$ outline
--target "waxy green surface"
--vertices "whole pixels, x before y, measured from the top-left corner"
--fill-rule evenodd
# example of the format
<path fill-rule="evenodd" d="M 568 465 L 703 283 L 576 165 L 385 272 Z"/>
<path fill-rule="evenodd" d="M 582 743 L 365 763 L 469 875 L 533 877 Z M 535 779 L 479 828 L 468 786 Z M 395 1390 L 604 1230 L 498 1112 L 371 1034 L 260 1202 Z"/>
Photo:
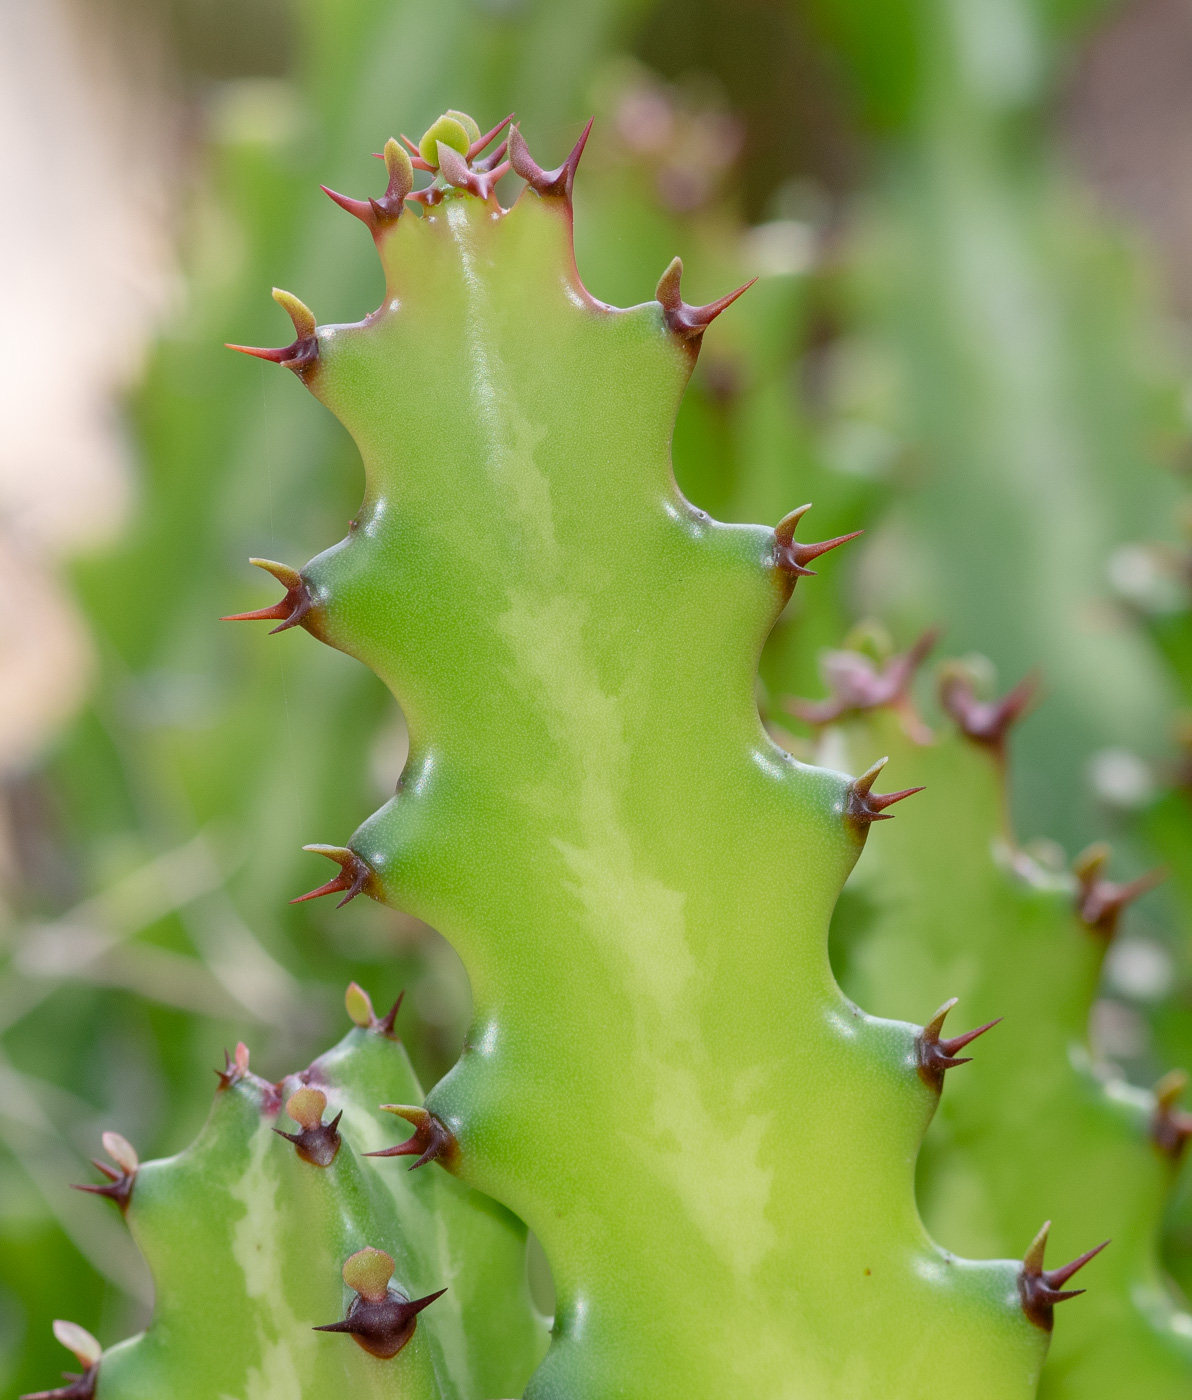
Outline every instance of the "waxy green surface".
<path fill-rule="evenodd" d="M 923 1214 L 934 1233 L 954 1249 L 979 1252 L 1023 1252 L 1045 1218 L 1054 1220 L 1046 1263 L 1055 1268 L 1109 1237 L 1113 1243 L 1067 1286 L 1088 1288 L 1087 1294 L 1056 1309 L 1054 1335 L 1038 1393 L 1047 1400 L 1121 1400 L 1124 1396 L 1183 1397 L 1192 1392 L 1192 1319 L 1165 1280 L 1159 1262 L 1159 1232 L 1175 1169 L 1149 1138 L 1154 1097 L 1092 1067 L 1086 1027 L 1106 942 L 1076 917 L 1072 877 L 1048 871 L 1007 845 L 1002 834 L 1002 776 L 995 756 L 949 731 L 928 747 L 910 741 L 893 715 L 885 710 L 847 724 L 840 733 L 853 755 L 881 747 L 900 783 L 927 785 L 865 853 L 855 881 L 874 911 L 867 929 L 850 943 L 846 984 L 851 993 L 888 1014 L 927 1014 L 951 995 L 961 998 L 944 1031 L 953 1035 L 999 1016 L 1005 1019 L 966 1051 L 972 1063 L 949 1071 L 939 1114 L 925 1145 L 920 1180 Z"/>
<path fill-rule="evenodd" d="M 392 1142 L 394 1120 L 376 1106 L 391 1095 L 419 1098 L 421 1091 L 402 1046 L 379 1032 L 357 1028 L 306 1072 L 276 1088 L 250 1074 L 219 1090 L 207 1126 L 193 1145 L 176 1157 L 141 1166 L 126 1218 L 153 1271 L 156 1293 L 154 1319 L 147 1333 L 107 1351 L 100 1364 L 97 1400 L 323 1400 L 351 1396 L 429 1400 L 485 1400 L 518 1392 L 545 1349 L 545 1327 L 531 1306 L 526 1283 L 524 1227 L 502 1208 L 446 1176 L 367 1160 L 360 1155 Z M 342 1262 L 365 1245 L 383 1249 L 397 1262 L 392 1286 L 411 1299 L 445 1288 L 449 1291 L 420 1315 L 412 1340 L 390 1361 L 369 1356 L 352 1338 L 312 1330 L 344 1317 L 354 1295 L 341 1281 Z M 325 1092 L 326 1122 L 342 1111 L 340 1149 L 329 1168 L 310 1165 L 273 1129 L 296 1130 L 280 1106 L 304 1082 Z"/>
<path fill-rule="evenodd" d="M 573 267 L 568 201 L 525 192 L 511 210 L 453 191 L 421 217 L 409 209 L 380 242 L 388 285 L 383 308 L 359 326 L 323 326 L 308 385 L 353 433 L 365 464 L 366 496 L 349 536 L 303 570 L 318 604 L 310 630 L 373 667 L 404 705 L 413 740 L 398 796 L 359 829 L 350 844 L 378 873 L 369 892 L 432 923 L 458 948 L 471 978 L 475 1015 L 460 1062 L 427 1100 L 460 1141 L 459 1175 L 510 1207 L 540 1235 L 552 1267 L 559 1300 L 552 1349 L 526 1393 L 537 1400 L 758 1395 L 770 1400 L 1032 1396 L 1046 1338 L 1019 1311 L 1015 1262 L 970 1263 L 945 1254 L 926 1236 L 913 1204 L 914 1156 L 936 1101 L 914 1070 L 915 1027 L 865 1016 L 834 985 L 825 950 L 831 908 L 861 846 L 842 815 L 849 778 L 796 763 L 764 735 L 752 693 L 759 649 L 790 592 L 766 527 L 718 525 L 681 498 L 669 469 L 669 434 L 694 350 L 668 332 L 658 303 L 617 311 L 589 299 Z"/>

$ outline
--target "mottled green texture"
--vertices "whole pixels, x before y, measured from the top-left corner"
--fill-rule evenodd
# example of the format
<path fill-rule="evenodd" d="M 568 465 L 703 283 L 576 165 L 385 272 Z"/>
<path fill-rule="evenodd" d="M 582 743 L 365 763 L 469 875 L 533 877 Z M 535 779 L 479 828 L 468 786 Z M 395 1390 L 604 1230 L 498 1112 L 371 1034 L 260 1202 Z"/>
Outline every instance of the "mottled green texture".
<path fill-rule="evenodd" d="M 1089 1293 L 1057 1310 L 1054 1337 L 1038 1393 L 1049 1400 L 1121 1400 L 1122 1396 L 1185 1397 L 1192 1386 L 1192 1318 L 1176 1301 L 1158 1266 L 1159 1228 L 1174 1169 L 1149 1138 L 1154 1099 L 1090 1062 L 1086 1027 L 1106 941 L 1076 917 L 1072 877 L 1045 869 L 1006 842 L 1001 831 L 1002 775 L 995 755 L 950 731 L 930 745 L 910 741 L 895 716 L 885 710 L 854 718 L 834 733 L 850 754 L 888 753 L 899 782 L 927 787 L 865 853 L 853 884 L 872 910 L 863 931 L 849 939 L 846 984 L 852 994 L 890 1015 L 922 1015 L 952 995 L 960 998 L 945 1034 L 953 1034 L 1000 1016 L 1006 1019 L 969 1049 L 972 1064 L 949 1071 L 940 1113 L 927 1139 L 920 1175 L 922 1207 L 931 1230 L 952 1247 L 980 1253 L 1024 1250 L 1044 1219 L 1054 1218 L 1047 1263 L 1055 1267 L 1109 1237 L 1113 1244 L 1073 1281 Z"/>
<path fill-rule="evenodd" d="M 153 1271 L 157 1302 L 149 1331 L 106 1352 L 99 1366 L 98 1400 L 209 1400 L 216 1395 L 248 1400 L 326 1400 L 341 1396 L 407 1397 L 411 1400 L 482 1400 L 519 1391 L 545 1346 L 545 1330 L 529 1302 L 525 1274 L 525 1230 L 508 1212 L 441 1173 L 409 1172 L 361 1156 L 392 1141 L 392 1120 L 376 1107 L 387 1096 L 421 1097 L 420 1088 L 401 1045 L 376 1030 L 356 1029 L 303 1073 L 275 1087 L 247 1073 L 218 1091 L 209 1121 L 197 1141 L 178 1156 L 141 1166 L 126 1218 Z M 344 1335 L 321 1335 L 312 1328 L 342 1318 L 353 1295 L 340 1280 L 343 1261 L 365 1245 L 383 1249 L 397 1261 L 393 1286 L 414 1299 L 447 1286 L 448 1292 L 421 1315 L 411 1342 L 392 1361 L 377 1360 Z M 325 1092 L 327 1122 L 342 1110 L 340 1149 L 329 1167 L 310 1165 L 272 1129 L 297 1130 L 279 1107 L 303 1083 Z"/>
<path fill-rule="evenodd" d="M 413 747 L 397 796 L 357 831 L 350 844 L 377 872 L 370 892 L 431 922 L 457 946 L 471 977 L 475 1015 L 460 1062 L 427 1101 L 459 1138 L 459 1175 L 519 1213 L 544 1241 L 560 1299 L 552 1350 L 526 1392 L 537 1400 L 692 1396 L 997 1398 L 1031 1396 L 1046 1339 L 1019 1311 L 1014 1262 L 972 1264 L 942 1253 L 923 1232 L 912 1198 L 913 1161 L 936 1098 L 915 1073 L 915 1026 L 866 1017 L 839 994 L 827 962 L 830 910 L 861 846 L 842 814 L 850 779 L 792 761 L 761 730 L 753 692 L 758 651 L 790 592 L 768 528 L 716 524 L 681 498 L 670 471 L 668 437 L 696 348 L 668 332 L 656 301 L 622 312 L 592 302 L 573 269 L 568 201 L 524 192 L 511 210 L 450 190 L 420 218 L 409 209 L 379 243 L 388 281 L 384 306 L 360 326 L 323 326 L 308 386 L 349 427 L 364 460 L 367 493 L 350 536 L 303 570 L 316 601 L 310 630 L 376 669 L 407 710 Z"/>

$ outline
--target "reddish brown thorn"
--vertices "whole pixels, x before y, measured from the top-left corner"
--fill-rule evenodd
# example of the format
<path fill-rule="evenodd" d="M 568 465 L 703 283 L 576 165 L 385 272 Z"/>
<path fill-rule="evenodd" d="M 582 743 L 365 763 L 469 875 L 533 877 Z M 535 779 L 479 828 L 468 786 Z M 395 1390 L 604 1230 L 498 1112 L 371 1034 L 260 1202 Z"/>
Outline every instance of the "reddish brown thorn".
<path fill-rule="evenodd" d="M 1167 871 L 1160 867 L 1130 882 L 1118 883 L 1101 878 L 1101 873 L 1109 859 L 1110 851 L 1106 843 L 1096 843 L 1084 851 L 1073 863 L 1073 871 L 1077 878 L 1076 912 L 1085 926 L 1108 941 L 1115 936 L 1122 912 L 1127 904 L 1153 888 L 1167 878 Z"/>
<path fill-rule="evenodd" d="M 810 502 L 787 514 L 775 529 L 774 564 L 797 578 L 816 573 L 804 566 L 815 558 L 859 536 L 864 531 L 857 531 L 823 542 L 803 544 L 795 541 L 794 534 L 799 522 L 811 507 Z"/>
<path fill-rule="evenodd" d="M 270 607 L 239 614 L 225 616 L 220 620 L 279 620 L 279 625 L 271 629 L 270 635 L 286 630 L 302 623 L 315 604 L 306 582 L 298 572 L 281 563 L 253 557 L 249 563 L 268 572 L 286 588 L 286 593 L 282 600 Z"/>
<path fill-rule="evenodd" d="M 379 1359 L 390 1359 L 398 1354 L 411 1339 L 416 1328 L 417 1315 L 447 1291 L 443 1289 L 415 1300 L 407 1300 L 392 1291 L 381 1301 L 368 1300 L 358 1295 L 350 1305 L 347 1317 L 344 1321 L 316 1327 L 312 1330 L 350 1334 L 361 1347 Z"/>
<path fill-rule="evenodd" d="M 832 723 L 846 714 L 861 713 L 888 706 L 898 708 L 909 702 L 909 689 L 916 672 L 939 638 L 939 629 L 931 629 L 923 634 L 907 652 L 893 656 L 879 667 L 864 653 L 853 651 L 827 652 L 820 663 L 831 694 L 825 700 L 815 701 L 793 698 L 784 701 L 784 707 L 796 717 L 814 726 Z"/>
<path fill-rule="evenodd" d="M 412 1171 L 436 1159 L 449 1169 L 453 1166 L 458 1156 L 458 1143 L 450 1129 L 439 1119 L 424 1108 L 399 1105 L 380 1105 L 383 1110 L 392 1113 L 413 1125 L 415 1131 L 406 1141 L 389 1148 L 365 1154 L 372 1157 L 417 1156 L 417 1160 L 409 1167 Z"/>
<path fill-rule="evenodd" d="M 387 1014 L 382 1019 L 376 1016 L 370 997 L 365 990 L 353 981 L 349 986 L 345 994 L 345 1004 L 350 1018 L 359 1028 L 371 1030 L 391 1039 L 397 1039 L 394 1028 L 405 994 L 404 989 L 399 995 Z"/>
<path fill-rule="evenodd" d="M 242 1042 L 238 1042 L 234 1056 L 229 1055 L 225 1049 L 225 1069 L 215 1071 L 220 1081 L 219 1090 L 225 1090 L 249 1076 L 249 1048 Z"/>
<path fill-rule="evenodd" d="M 93 1165 L 108 1179 L 106 1184 L 77 1184 L 73 1189 L 107 1197 L 115 1202 L 123 1212 L 127 1211 L 139 1168 L 139 1158 L 133 1146 L 120 1134 L 113 1132 L 104 1132 L 101 1139 L 105 1150 L 116 1166 L 112 1166 L 97 1159 L 92 1159 Z"/>
<path fill-rule="evenodd" d="M 294 325 L 296 338 L 289 346 L 275 349 L 252 347 L 228 343 L 227 348 L 280 364 L 303 377 L 318 360 L 318 344 L 315 319 L 309 309 L 296 297 L 280 288 L 273 288 L 273 297 L 289 314 Z"/>
<path fill-rule="evenodd" d="M 850 785 L 845 802 L 845 819 L 862 837 L 874 821 L 892 819 L 883 809 L 925 789 L 921 786 L 886 794 L 873 794 L 872 786 L 888 761 L 888 756 L 880 759 Z"/>
<path fill-rule="evenodd" d="M 436 168 L 424 160 L 421 155 L 418 146 L 402 133 L 401 140 L 408 149 L 411 157 L 411 163 L 413 168 L 434 173 Z M 383 158 L 381 153 L 375 153 L 378 158 Z"/>
<path fill-rule="evenodd" d="M 510 131 L 508 145 L 511 169 L 542 197 L 556 196 L 571 200 L 574 183 L 575 173 L 587 142 L 593 123 L 593 117 L 588 122 L 568 157 L 560 166 L 551 171 L 545 171 L 532 159 L 519 127 L 515 126 Z"/>
<path fill-rule="evenodd" d="M 957 1058 L 957 1054 L 975 1039 L 999 1023 L 1002 1018 L 998 1018 L 980 1027 L 947 1039 L 940 1038 L 946 1014 L 957 1004 L 957 998 L 951 998 L 941 1006 L 932 1019 L 922 1030 L 917 1039 L 918 1073 L 923 1082 L 938 1093 L 942 1091 L 945 1070 L 970 1062 L 971 1057 Z"/>
<path fill-rule="evenodd" d="M 467 153 L 467 158 L 470 163 L 513 121 L 515 113 L 511 112 L 507 117 L 503 119 L 487 132 L 471 143 Z"/>
<path fill-rule="evenodd" d="M 82 1374 L 63 1372 L 63 1379 L 69 1383 L 65 1386 L 39 1392 L 25 1393 L 18 1400 L 94 1400 L 99 1368 L 97 1363 Z"/>
<path fill-rule="evenodd" d="M 81 1374 L 68 1372 L 62 1373 L 68 1385 L 50 1390 L 26 1394 L 19 1400 L 91 1400 L 95 1391 L 102 1350 L 98 1342 L 88 1331 L 77 1324 L 57 1318 L 53 1324 L 54 1335 L 61 1344 L 73 1353 L 84 1370 Z"/>
<path fill-rule="evenodd" d="M 656 288 L 656 298 L 663 308 L 665 323 L 670 331 L 685 340 L 697 340 L 713 320 L 754 284 L 756 277 L 734 291 L 705 306 L 693 306 L 682 300 L 680 285 L 683 268 L 681 258 L 675 257 L 662 276 Z M 818 552 L 834 546 L 827 544 L 819 547 Z"/>
<path fill-rule="evenodd" d="M 315 844 L 302 847 L 306 851 L 323 855 L 337 862 L 341 866 L 340 874 L 319 887 L 293 899 L 291 903 L 305 902 L 331 893 L 344 892 L 344 896 L 336 907 L 341 908 L 367 888 L 374 875 L 371 866 L 350 849 L 320 844 Z"/>
<path fill-rule="evenodd" d="M 299 1157 L 311 1165 L 323 1168 L 330 1166 L 338 1153 L 341 1139 L 337 1129 L 342 1116 L 342 1110 L 328 1125 L 322 1121 L 327 1102 L 326 1095 L 316 1088 L 304 1087 L 295 1091 L 286 1103 L 286 1112 L 300 1127 L 300 1132 L 292 1134 L 274 1127 L 274 1132 L 294 1144 Z"/>
<path fill-rule="evenodd" d="M 1000 756 L 1004 755 L 1006 738 L 1010 728 L 1027 712 L 1037 695 L 1040 681 L 1036 675 L 1028 676 L 1001 698 L 990 702 L 977 699 L 971 675 L 963 666 L 952 664 L 942 668 L 938 690 L 941 704 L 967 738 L 990 749 Z"/>
<path fill-rule="evenodd" d="M 1160 1151 L 1174 1162 L 1179 1162 L 1192 1135 L 1192 1114 L 1179 1107 L 1179 1101 L 1188 1083 L 1188 1074 L 1178 1069 L 1168 1073 L 1154 1086 L 1155 1105 L 1150 1124 L 1151 1138 Z"/>
<path fill-rule="evenodd" d="M 1085 1289 L 1063 1291 L 1063 1286 L 1073 1275 L 1106 1247 L 1110 1241 L 1105 1241 L 1066 1265 L 1054 1270 L 1045 1270 L 1043 1266 L 1044 1254 L 1051 1222 L 1047 1221 L 1043 1226 L 1028 1250 L 1019 1273 L 1019 1291 L 1022 1308 L 1029 1321 L 1044 1331 L 1050 1332 L 1053 1327 L 1053 1308 L 1058 1303 L 1080 1295 Z"/>
<path fill-rule="evenodd" d="M 320 189 L 339 206 L 367 225 L 371 232 L 376 232 L 376 214 L 373 201 L 355 199 L 340 193 L 324 185 L 319 185 Z"/>
<path fill-rule="evenodd" d="M 501 165 L 508 149 L 508 140 L 502 142 L 487 156 L 472 162 L 472 168 L 479 173 L 488 173 L 493 171 Z M 505 161 L 501 174 L 505 174 L 512 167 Z"/>

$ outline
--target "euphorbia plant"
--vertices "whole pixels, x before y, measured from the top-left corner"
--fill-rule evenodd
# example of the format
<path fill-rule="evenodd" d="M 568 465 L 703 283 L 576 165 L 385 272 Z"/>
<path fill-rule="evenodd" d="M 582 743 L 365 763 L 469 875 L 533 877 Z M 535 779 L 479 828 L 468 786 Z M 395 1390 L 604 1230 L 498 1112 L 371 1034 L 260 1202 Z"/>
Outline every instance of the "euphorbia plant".
<path fill-rule="evenodd" d="M 914 1207 L 913 1160 L 939 1097 L 948 1050 L 932 1031 L 867 1015 L 841 995 L 827 962 L 827 921 L 870 829 L 905 792 L 876 794 L 877 763 L 858 778 L 797 762 L 766 735 L 753 696 L 759 649 L 809 563 L 847 537 L 807 545 L 795 539 L 804 506 L 773 527 L 718 524 L 682 497 L 669 467 L 671 424 L 706 328 L 738 293 L 701 307 L 682 300 L 678 260 L 663 273 L 655 300 L 623 311 L 598 303 L 582 285 L 571 254 L 572 186 L 585 137 L 557 170 L 537 166 L 516 128 L 481 133 L 469 116 L 449 111 L 415 144 L 386 143 L 387 191 L 375 200 L 332 196 L 372 232 L 386 276 L 384 303 L 361 324 L 321 326 L 297 298 L 277 291 L 297 337 L 285 349 L 251 352 L 288 366 L 352 433 L 365 464 L 365 498 L 346 538 L 299 570 L 260 560 L 286 587 L 282 602 L 255 615 L 304 630 L 372 666 L 402 703 L 411 729 L 411 753 L 395 796 L 342 846 L 316 846 L 340 871 L 313 894 L 367 895 L 426 919 L 454 943 L 470 975 L 475 1011 L 459 1062 L 422 1104 L 394 1105 L 415 1129 L 394 1151 L 490 1196 L 537 1231 L 552 1266 L 559 1301 L 550 1350 L 525 1390 L 538 1400 L 726 1396 L 1000 1400 L 1032 1396 L 1067 1270 L 957 1259 L 928 1238 Z M 249 1081 L 235 1060 L 227 1089 L 244 1124 L 218 1190 L 244 1207 L 211 1251 L 237 1289 L 203 1285 L 206 1301 L 160 1319 L 128 1354 L 188 1353 L 194 1395 L 225 1391 L 203 1371 L 213 1312 L 251 1300 L 266 1320 L 219 1344 L 221 1364 L 235 1349 L 247 1392 L 269 1394 L 273 1365 L 286 1365 L 286 1393 L 331 1400 L 345 1339 L 297 1332 L 326 1324 L 326 1300 L 352 1256 L 344 1322 L 389 1297 L 372 1249 L 396 1258 L 407 1227 L 400 1212 L 366 1217 L 325 1201 L 327 1227 L 294 1251 L 276 1246 L 282 1219 L 246 1172 L 294 1171 L 294 1192 L 329 1191 L 339 1161 L 375 1140 L 346 1116 L 339 1132 L 354 1152 L 322 1168 L 255 1124 L 291 1091 Z M 482 1382 L 455 1383 L 449 1358 L 469 1343 L 465 1316 L 437 1371 L 418 1347 L 353 1360 L 381 1393 L 493 1394 Z M 94 1366 L 101 1400 L 148 1394 L 133 1364 Z M 322 1131 L 324 1104 L 285 1099 L 302 1131 Z M 495 190 L 511 168 L 525 185 L 507 210 Z M 317 1061 L 298 1087 L 326 1094 Z M 466 1258 L 458 1277 L 482 1277 L 484 1260 Z M 381 1077 L 370 1081 L 378 1101 L 398 1096 Z M 278 1295 L 287 1299 L 286 1330 L 272 1321 Z M 419 1287 L 464 1286 L 440 1275 Z"/>

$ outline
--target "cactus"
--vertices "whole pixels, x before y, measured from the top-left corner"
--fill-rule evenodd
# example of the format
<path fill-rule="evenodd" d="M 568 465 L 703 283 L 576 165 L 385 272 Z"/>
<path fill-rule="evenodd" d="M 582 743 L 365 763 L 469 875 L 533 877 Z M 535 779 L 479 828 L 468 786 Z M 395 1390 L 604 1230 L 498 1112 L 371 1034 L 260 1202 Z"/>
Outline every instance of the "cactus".
<path fill-rule="evenodd" d="M 545 1347 L 545 1329 L 530 1303 L 525 1268 L 526 1229 L 508 1213 L 443 1173 L 396 1173 L 369 1158 L 384 1154 L 391 1130 L 377 1101 L 388 1094 L 419 1098 L 422 1092 L 393 1027 L 400 1000 L 387 1017 L 377 1018 L 366 994 L 353 983 L 346 999 L 355 1026 L 340 1043 L 301 1072 L 273 1085 L 252 1073 L 244 1044 L 226 1062 L 209 1120 L 196 1142 L 177 1157 L 142 1164 L 122 1136 L 103 1135 L 112 1164 L 95 1162 L 107 1182 L 85 1188 L 115 1200 L 152 1268 L 157 1294 L 155 1318 L 146 1332 L 105 1352 L 76 1324 L 56 1323 L 56 1335 L 75 1351 L 84 1370 L 63 1388 L 40 1393 L 40 1400 L 98 1396 L 103 1400 L 209 1399 L 212 1395 L 387 1396 L 397 1393 L 415 1400 L 449 1400 L 509 1394 L 520 1389 Z"/>
<path fill-rule="evenodd" d="M 540 1235 L 553 1268 L 559 1303 L 550 1352 L 526 1390 L 531 1397 L 763 1395 L 1028 1397 L 1033 1391 L 1059 1286 L 1033 1260 L 968 1263 L 936 1247 L 919 1224 L 912 1195 L 912 1161 L 939 1094 L 918 1072 L 925 1031 L 857 1011 L 836 988 L 825 956 L 829 912 L 874 822 L 908 792 L 874 793 L 875 768 L 859 779 L 797 763 L 764 734 L 752 692 L 763 640 L 813 559 L 844 541 L 798 542 L 803 506 L 773 528 L 718 524 L 680 496 L 669 467 L 670 426 L 705 330 L 740 292 L 700 308 L 682 299 L 678 259 L 663 273 L 655 302 L 616 311 L 588 295 L 573 264 L 571 190 L 587 132 L 559 168 L 542 170 L 520 137 L 449 112 L 420 144 L 386 143 L 387 190 L 376 200 L 331 196 L 369 228 L 386 272 L 385 302 L 361 324 L 319 327 L 302 302 L 278 291 L 296 334 L 285 349 L 249 351 L 290 368 L 353 434 L 365 463 L 365 499 L 346 539 L 284 579 L 288 619 L 375 669 L 406 709 L 413 742 L 396 796 L 341 846 L 310 847 L 340 867 L 315 893 L 366 894 L 427 919 L 456 945 L 471 978 L 475 1010 L 461 1059 L 416 1112 L 419 1152 L 509 1207 Z M 526 185 L 508 210 L 493 191 L 511 167 Z"/>
<path fill-rule="evenodd" d="M 824 702 L 791 702 L 795 716 L 820 728 L 823 744 L 850 755 L 880 748 L 906 777 L 927 787 L 912 813 L 867 853 L 856 874 L 857 896 L 871 907 L 847 941 L 847 989 L 889 1015 L 913 1014 L 926 998 L 959 997 L 967 1020 L 999 1024 L 947 1094 L 924 1149 L 921 1178 L 924 1215 L 934 1233 L 959 1249 L 1022 1249 L 1053 1211 L 1060 1250 L 1111 1235 L 1113 1244 L 1091 1272 L 1090 1292 L 1057 1329 L 1039 1389 L 1043 1397 L 1184 1396 L 1192 1383 L 1192 1318 L 1164 1279 L 1158 1259 L 1162 1214 L 1192 1122 L 1177 1106 L 1179 1081 L 1167 1081 L 1151 1096 L 1094 1062 L 1087 1043 L 1087 1022 L 1103 956 L 1128 902 L 1151 886 L 1153 875 L 1122 885 L 1106 879 L 1107 849 L 1090 848 L 1070 873 L 1050 867 L 1012 839 L 1005 786 L 1009 730 L 1033 699 L 1029 681 L 995 703 L 978 698 L 970 670 L 954 664 L 943 669 L 940 700 L 954 724 L 934 737 L 915 713 L 908 690 L 914 670 L 932 643 L 930 635 L 907 655 L 882 661 L 854 650 L 831 657 L 832 694 Z M 931 1022 L 931 1032 L 954 1064 L 968 1037 L 938 1040 L 950 999 Z M 1031 1246 L 1028 1258 L 1040 1262 L 1045 1231 Z"/>

